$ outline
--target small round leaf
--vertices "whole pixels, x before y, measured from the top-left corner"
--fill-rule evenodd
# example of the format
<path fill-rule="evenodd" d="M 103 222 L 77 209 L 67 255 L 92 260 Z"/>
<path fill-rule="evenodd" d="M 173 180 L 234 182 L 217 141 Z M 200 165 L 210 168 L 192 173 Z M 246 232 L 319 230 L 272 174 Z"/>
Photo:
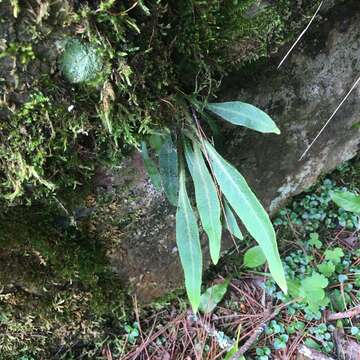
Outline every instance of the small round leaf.
<path fill-rule="evenodd" d="M 261 246 L 256 246 L 247 250 L 244 255 L 244 265 L 249 268 L 255 268 L 262 265 L 266 263 L 266 258 L 263 252 L 260 247 Z"/>

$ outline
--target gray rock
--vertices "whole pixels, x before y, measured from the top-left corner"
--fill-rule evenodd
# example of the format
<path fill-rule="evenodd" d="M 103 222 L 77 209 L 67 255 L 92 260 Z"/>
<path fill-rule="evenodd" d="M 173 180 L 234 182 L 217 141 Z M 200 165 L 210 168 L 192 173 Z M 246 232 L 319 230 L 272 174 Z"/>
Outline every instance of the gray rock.
<path fill-rule="evenodd" d="M 282 132 L 282 136 L 258 135 L 242 129 L 231 129 L 231 136 L 224 136 L 230 140 L 225 144 L 227 156 L 245 175 L 272 214 L 290 197 L 299 193 L 314 183 L 319 175 L 330 171 L 342 162 L 355 156 L 360 140 L 360 132 L 351 127 L 359 121 L 360 107 L 359 97 L 360 85 L 356 88 L 338 112 L 302 161 L 298 160 L 343 99 L 360 75 L 360 51 L 359 4 L 352 6 L 348 5 L 334 9 L 334 13 L 329 15 L 329 20 L 304 37 L 303 46 L 296 48 L 284 65 L 278 70 L 274 67 L 267 68 L 258 78 L 241 83 L 246 86 L 240 91 L 233 86 L 223 97 L 228 100 L 235 99 L 250 102 L 267 111 L 278 124 Z"/>

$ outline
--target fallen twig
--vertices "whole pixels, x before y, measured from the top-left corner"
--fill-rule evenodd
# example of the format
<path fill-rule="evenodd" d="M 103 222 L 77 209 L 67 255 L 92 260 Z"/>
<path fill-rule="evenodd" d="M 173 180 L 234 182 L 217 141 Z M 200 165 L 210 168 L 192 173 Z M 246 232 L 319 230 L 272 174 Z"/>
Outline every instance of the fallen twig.
<path fill-rule="evenodd" d="M 300 345 L 298 352 L 298 354 L 302 355 L 304 359 L 313 360 L 335 360 L 335 359 L 324 354 L 316 350 L 310 348 L 304 345 Z"/>
<path fill-rule="evenodd" d="M 278 315 L 281 310 L 291 304 L 295 302 L 299 301 L 299 298 L 295 298 L 287 303 L 281 305 L 274 309 L 273 313 L 268 313 L 271 311 L 268 309 L 264 312 L 267 313 L 267 314 L 260 325 L 258 325 L 249 338 L 239 350 L 232 356 L 230 360 L 239 360 L 251 347 L 254 344 L 265 329 L 268 322 Z"/>
<path fill-rule="evenodd" d="M 144 350 L 148 345 L 165 332 L 172 326 L 177 323 L 181 321 L 185 318 L 186 314 L 182 313 L 177 317 L 173 320 L 169 322 L 150 337 L 149 337 L 132 352 L 128 353 L 123 359 L 123 360 L 130 359 L 136 359 Z"/>
<path fill-rule="evenodd" d="M 341 326 L 341 328 L 336 328 L 333 332 L 333 336 L 335 341 L 338 360 L 345 360 L 345 355 L 344 346 L 343 341 L 344 343 L 344 330 Z"/>
<path fill-rule="evenodd" d="M 203 329 L 206 334 L 212 338 L 214 338 L 219 347 L 223 349 L 229 348 L 233 345 L 233 341 L 229 338 L 225 336 L 222 332 L 220 332 L 211 324 L 205 321 L 204 320 L 201 316 L 195 315 L 191 312 L 190 312 L 188 317 L 186 318 L 190 321 L 195 323 Z"/>
<path fill-rule="evenodd" d="M 135 294 L 134 299 L 134 308 L 137 322 L 140 335 L 142 342 L 144 342 L 144 339 L 142 330 L 140 321 L 140 317 L 139 312 L 137 298 Z M 146 346 L 144 350 L 147 356 L 148 358 L 149 356 Z"/>
<path fill-rule="evenodd" d="M 241 347 L 232 357 L 230 360 L 238 360 L 242 357 L 244 353 L 248 351 L 251 347 L 257 340 L 263 332 L 265 329 L 267 325 L 267 323 L 262 323 L 264 324 L 261 324 L 255 329 L 253 333 L 245 343 Z"/>
<path fill-rule="evenodd" d="M 360 315 L 360 305 L 349 310 L 344 312 L 332 313 L 328 314 L 326 317 L 327 321 L 333 321 L 346 318 L 351 318 L 355 316 Z"/>

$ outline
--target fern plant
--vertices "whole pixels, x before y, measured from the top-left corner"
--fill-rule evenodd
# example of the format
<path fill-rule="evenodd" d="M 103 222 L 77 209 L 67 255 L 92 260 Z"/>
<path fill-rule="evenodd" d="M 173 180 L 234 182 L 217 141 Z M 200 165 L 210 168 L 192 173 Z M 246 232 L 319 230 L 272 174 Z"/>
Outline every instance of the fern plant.
<path fill-rule="evenodd" d="M 194 183 L 196 207 L 203 229 L 207 235 L 212 262 L 216 265 L 220 257 L 222 229 L 226 228 L 234 236 L 241 240 L 242 235 L 236 219 L 239 218 L 249 233 L 256 241 L 265 255 L 272 276 L 283 291 L 287 293 L 287 286 L 281 260 L 278 251 L 274 229 L 268 215 L 242 175 L 219 154 L 203 132 L 198 119 L 199 114 L 211 125 L 214 120 L 209 116 L 209 112 L 233 124 L 243 126 L 264 133 L 281 133 L 271 118 L 261 110 L 247 103 L 236 101 L 220 103 L 209 103 L 202 109 L 198 103 L 194 103 L 182 124 L 175 143 L 170 131 L 162 134 L 155 134 L 150 139 L 150 144 L 158 154 L 160 171 L 155 163 L 149 156 L 146 143 L 142 142 L 142 153 L 145 166 L 152 181 L 158 189 L 162 187 L 170 203 L 177 207 L 176 220 L 176 240 L 184 273 L 186 291 L 194 313 L 198 310 L 201 296 L 202 268 L 202 255 L 197 218 L 188 195 L 186 184 L 187 169 Z"/>

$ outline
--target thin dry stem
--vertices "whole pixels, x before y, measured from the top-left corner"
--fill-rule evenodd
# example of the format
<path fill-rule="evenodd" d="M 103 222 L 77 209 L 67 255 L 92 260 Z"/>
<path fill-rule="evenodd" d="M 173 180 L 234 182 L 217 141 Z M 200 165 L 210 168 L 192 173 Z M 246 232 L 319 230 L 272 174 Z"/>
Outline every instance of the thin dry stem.
<path fill-rule="evenodd" d="M 305 156 L 317 140 L 328 125 L 330 122 L 334 117 L 350 95 L 356 87 L 360 82 L 360 76 L 353 85 L 349 91 L 338 106 L 330 117 L 326 122 L 314 139 L 304 152 L 299 159 L 300 162 Z"/>
<path fill-rule="evenodd" d="M 277 68 L 278 70 L 291 53 L 301 39 L 310 27 L 312 23 L 316 17 L 320 10 L 323 4 L 323 2 L 322 0 L 319 6 L 308 24 L 291 47 L 287 53 L 279 64 Z"/>

